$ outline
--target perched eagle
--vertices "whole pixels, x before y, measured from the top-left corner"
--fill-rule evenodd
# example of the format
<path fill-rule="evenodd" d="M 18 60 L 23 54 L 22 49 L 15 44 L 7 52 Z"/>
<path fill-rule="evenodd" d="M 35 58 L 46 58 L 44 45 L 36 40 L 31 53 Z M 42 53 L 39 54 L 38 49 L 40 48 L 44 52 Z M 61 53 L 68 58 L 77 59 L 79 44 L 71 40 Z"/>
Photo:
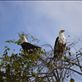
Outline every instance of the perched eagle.
<path fill-rule="evenodd" d="M 29 54 L 35 53 L 40 49 L 42 48 L 40 47 L 35 45 L 28 42 L 28 41 L 25 34 L 21 34 L 21 36 L 19 33 L 20 40 L 19 38 L 21 46 L 25 52 L 27 52 Z"/>
<path fill-rule="evenodd" d="M 63 55 L 66 47 L 66 39 L 64 33 L 64 29 L 63 29 L 59 31 L 59 35 L 56 39 L 54 47 L 54 58 L 60 58 L 58 59 L 62 58 Z"/>

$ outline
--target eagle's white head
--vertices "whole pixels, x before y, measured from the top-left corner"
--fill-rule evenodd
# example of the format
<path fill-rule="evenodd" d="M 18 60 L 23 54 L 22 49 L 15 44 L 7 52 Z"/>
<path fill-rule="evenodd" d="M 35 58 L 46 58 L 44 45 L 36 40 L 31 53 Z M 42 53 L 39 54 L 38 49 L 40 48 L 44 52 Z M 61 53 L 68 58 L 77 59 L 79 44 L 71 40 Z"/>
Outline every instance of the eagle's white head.
<path fill-rule="evenodd" d="M 66 38 L 64 34 L 65 30 L 63 29 L 62 28 L 59 32 L 59 42 L 63 44 L 66 44 Z"/>
<path fill-rule="evenodd" d="M 24 42 L 28 42 L 28 41 L 25 34 L 23 33 L 21 34 L 19 34 L 20 39 L 19 39 L 21 44 Z"/>

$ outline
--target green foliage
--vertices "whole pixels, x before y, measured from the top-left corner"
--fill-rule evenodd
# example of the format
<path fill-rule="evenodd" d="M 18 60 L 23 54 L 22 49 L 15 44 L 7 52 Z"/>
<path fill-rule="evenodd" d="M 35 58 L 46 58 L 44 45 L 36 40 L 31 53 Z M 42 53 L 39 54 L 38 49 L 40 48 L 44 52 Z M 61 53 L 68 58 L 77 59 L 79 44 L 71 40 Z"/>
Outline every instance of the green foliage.
<path fill-rule="evenodd" d="M 20 41 L 18 39 L 17 41 L 13 40 L 7 40 L 6 42 L 10 44 L 12 43 L 15 44 L 20 45 Z"/>
<path fill-rule="evenodd" d="M 39 49 L 39 52 L 38 53 L 30 54 L 25 54 L 23 50 L 21 50 L 19 54 L 18 52 L 17 54 L 13 52 L 12 54 L 9 54 L 10 48 L 9 49 L 6 45 L 4 49 L 3 56 L 2 54 L 3 59 L 1 59 L 0 64 L 0 69 L 4 69 L 1 71 L 0 72 L 0 82 L 28 82 L 29 78 L 30 77 L 30 78 L 33 77 L 36 77 L 36 75 L 33 71 L 29 70 L 34 68 L 32 67 L 35 67 L 37 65 L 37 61 L 40 57 L 42 53 Z M 14 41 L 6 41 L 9 43 L 14 43 Z M 31 75 L 31 77 L 30 76 L 29 75 Z"/>
<path fill-rule="evenodd" d="M 82 62 L 80 62 L 82 57 L 82 52 L 78 51 L 77 52 L 79 53 L 75 53 L 75 55 L 73 56 L 71 51 L 68 49 L 65 54 L 63 54 L 64 56 L 63 57 L 59 59 L 55 58 L 52 57 L 54 57 L 53 50 L 52 46 L 50 46 L 51 50 L 48 52 L 47 52 L 43 50 L 36 50 L 38 51 L 37 53 L 29 54 L 24 51 L 21 48 L 19 52 L 20 53 L 14 53 L 16 52 L 10 53 L 9 53 L 11 50 L 12 49 L 7 46 L 5 46 L 4 49 L 2 56 L 2 58 L 0 60 L 0 82 L 64 82 L 65 79 L 71 76 L 71 72 L 74 72 L 78 74 L 82 75 L 82 65 L 81 64 Z M 14 41 L 16 40 L 7 40 L 9 41 L 5 41 L 10 45 L 11 43 L 15 44 L 20 45 L 20 40 Z M 77 70 L 71 69 L 74 67 L 72 66 L 76 66 L 81 70 L 79 73 Z M 74 82 L 73 80 L 75 79 L 71 79 L 70 82 Z M 32 36 L 31 38 L 35 39 L 33 41 L 37 38 L 35 38 Z M 49 46 L 48 44 L 47 46 Z"/>

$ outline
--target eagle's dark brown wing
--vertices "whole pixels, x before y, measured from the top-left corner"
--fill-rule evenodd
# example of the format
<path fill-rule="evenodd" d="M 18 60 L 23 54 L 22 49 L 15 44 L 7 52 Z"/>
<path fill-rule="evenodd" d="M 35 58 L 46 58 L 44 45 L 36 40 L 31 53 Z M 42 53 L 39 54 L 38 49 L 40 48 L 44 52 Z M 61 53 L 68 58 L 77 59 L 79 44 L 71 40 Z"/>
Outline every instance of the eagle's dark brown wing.
<path fill-rule="evenodd" d="M 55 42 L 54 51 L 54 56 L 55 58 L 62 57 L 62 55 L 63 55 L 65 50 L 66 44 L 63 44 L 59 42 L 59 37 L 57 37 Z"/>
<path fill-rule="evenodd" d="M 23 42 L 21 45 L 24 51 L 26 51 L 30 54 L 34 52 L 39 49 L 41 49 L 41 47 L 31 44 L 32 43 Z"/>

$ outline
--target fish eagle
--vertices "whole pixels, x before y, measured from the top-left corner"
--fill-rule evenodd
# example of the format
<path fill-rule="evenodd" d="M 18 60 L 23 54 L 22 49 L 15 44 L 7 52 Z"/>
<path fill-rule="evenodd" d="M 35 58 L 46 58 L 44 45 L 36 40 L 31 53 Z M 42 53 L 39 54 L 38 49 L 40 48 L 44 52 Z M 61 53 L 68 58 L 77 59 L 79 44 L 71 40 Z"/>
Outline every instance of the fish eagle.
<path fill-rule="evenodd" d="M 64 52 L 66 48 L 66 39 L 64 34 L 65 30 L 63 29 L 62 28 L 59 32 L 59 35 L 56 39 L 54 47 L 54 58 L 60 58 L 58 59 L 62 58 L 62 57 L 64 54 Z"/>
<path fill-rule="evenodd" d="M 24 34 L 19 34 L 20 39 L 18 40 L 20 40 L 20 44 L 23 49 L 26 53 L 31 54 L 35 53 L 42 48 L 38 46 L 30 43 L 28 41 L 25 34 L 23 33 Z"/>

